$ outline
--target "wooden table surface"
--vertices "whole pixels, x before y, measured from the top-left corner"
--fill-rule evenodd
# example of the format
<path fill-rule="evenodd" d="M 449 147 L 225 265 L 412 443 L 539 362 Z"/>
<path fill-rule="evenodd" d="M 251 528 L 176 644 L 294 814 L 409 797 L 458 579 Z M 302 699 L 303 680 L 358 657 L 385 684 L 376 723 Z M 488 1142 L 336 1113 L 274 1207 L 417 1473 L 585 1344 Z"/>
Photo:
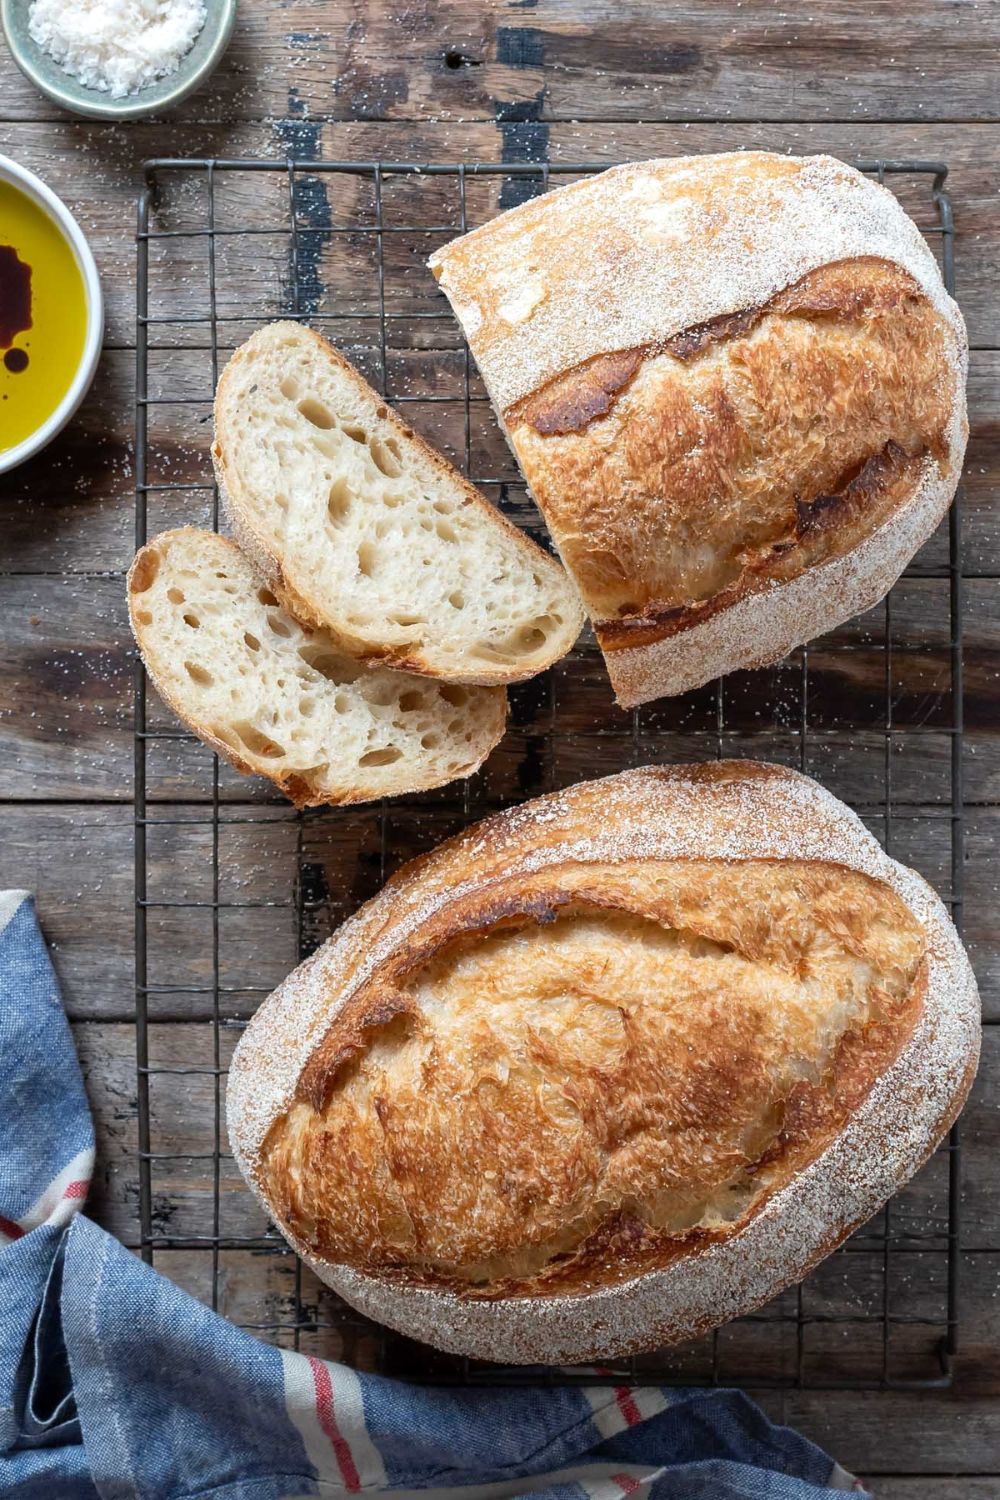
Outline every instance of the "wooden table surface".
<path fill-rule="evenodd" d="M 233 46 L 211 85 L 164 120 L 115 126 L 72 119 L 35 94 L 0 45 L 0 149 L 41 174 L 75 211 L 96 252 L 108 301 L 106 351 L 91 394 L 70 429 L 40 458 L 0 480 L 1 592 L 6 644 L 0 664 L 0 880 L 34 889 L 62 982 L 98 1121 L 100 1162 L 92 1212 L 130 1244 L 138 1243 L 132 915 L 132 657 L 122 590 L 134 531 L 133 460 L 135 202 L 144 157 L 169 155 L 482 161 L 603 160 L 751 147 L 863 157 L 945 158 L 957 221 L 958 294 L 971 334 L 971 433 L 965 498 L 967 811 L 965 926 L 990 1020 L 1000 1013 L 994 846 L 1000 778 L 997 738 L 1000 539 L 998 410 L 1000 406 L 1000 207 L 997 199 L 1000 9 L 986 0 L 827 0 L 822 6 L 782 8 L 765 0 L 620 0 L 511 0 L 508 4 L 424 0 L 242 0 Z M 987 1027 L 982 1071 L 967 1115 L 961 1362 L 948 1392 L 863 1394 L 793 1391 L 763 1397 L 770 1408 L 826 1446 L 891 1500 L 983 1500 L 1000 1495 L 1000 1205 L 996 1196 L 1000 1054 Z M 288 855 L 271 825 L 272 809 L 258 799 L 232 856 L 246 881 L 263 891 Z M 197 1153 L 198 1079 L 185 1078 L 163 1103 L 163 1126 L 179 1152 Z M 285 1295 L 259 1280 L 234 1276 L 225 1310 L 252 1323 L 258 1300 Z M 162 1021 L 162 1056 L 184 1049 L 185 1016 Z M 179 1251 L 157 1258 L 162 1269 L 204 1292 Z M 269 984 L 284 960 L 269 949 L 256 973 Z"/>

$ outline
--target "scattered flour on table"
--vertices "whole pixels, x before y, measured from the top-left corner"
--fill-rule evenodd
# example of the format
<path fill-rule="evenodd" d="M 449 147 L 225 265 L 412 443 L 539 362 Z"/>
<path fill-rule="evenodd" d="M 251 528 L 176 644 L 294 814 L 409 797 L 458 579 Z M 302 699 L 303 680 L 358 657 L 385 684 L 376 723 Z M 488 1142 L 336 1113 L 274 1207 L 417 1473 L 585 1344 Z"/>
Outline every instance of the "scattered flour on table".
<path fill-rule="evenodd" d="M 119 98 L 136 93 L 154 81 L 175 71 L 204 26 L 207 11 L 202 0 L 33 0 L 29 10 L 29 32 L 34 41 L 64 69 L 84 85 Z"/>

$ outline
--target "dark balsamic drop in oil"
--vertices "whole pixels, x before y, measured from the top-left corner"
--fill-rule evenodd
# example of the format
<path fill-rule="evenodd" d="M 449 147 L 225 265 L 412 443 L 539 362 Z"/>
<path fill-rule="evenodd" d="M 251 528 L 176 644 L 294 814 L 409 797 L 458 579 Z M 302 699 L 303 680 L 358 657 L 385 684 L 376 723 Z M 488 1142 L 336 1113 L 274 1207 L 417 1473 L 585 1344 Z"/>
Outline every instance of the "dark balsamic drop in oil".
<path fill-rule="evenodd" d="M 0 244 L 0 348 L 5 349 L 4 364 L 10 373 L 19 373 L 28 367 L 28 354 L 22 349 L 9 348 L 16 335 L 32 327 L 31 304 L 31 267 L 20 260 L 14 247 Z"/>

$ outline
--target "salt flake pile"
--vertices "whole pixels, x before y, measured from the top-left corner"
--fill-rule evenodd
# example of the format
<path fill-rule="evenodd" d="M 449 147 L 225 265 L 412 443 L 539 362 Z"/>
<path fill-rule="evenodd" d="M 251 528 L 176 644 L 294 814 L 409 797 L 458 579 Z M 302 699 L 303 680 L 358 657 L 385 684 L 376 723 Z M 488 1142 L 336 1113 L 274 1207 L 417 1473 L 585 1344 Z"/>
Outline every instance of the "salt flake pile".
<path fill-rule="evenodd" d="M 121 98 L 136 93 L 158 79 L 174 72 L 202 29 L 206 19 L 204 0 L 32 0 L 29 12 L 29 31 L 32 39 L 64 69 L 85 86 Z"/>

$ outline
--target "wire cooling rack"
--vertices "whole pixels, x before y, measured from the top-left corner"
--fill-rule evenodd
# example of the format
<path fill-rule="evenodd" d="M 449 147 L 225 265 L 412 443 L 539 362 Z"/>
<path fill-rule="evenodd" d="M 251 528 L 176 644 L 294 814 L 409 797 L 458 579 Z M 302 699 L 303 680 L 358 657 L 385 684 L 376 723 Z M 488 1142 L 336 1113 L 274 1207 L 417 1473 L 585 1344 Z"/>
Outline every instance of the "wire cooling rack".
<path fill-rule="evenodd" d="M 615 709 L 599 655 L 589 639 L 543 677 L 513 690 L 510 733 L 483 770 L 468 782 L 390 803 L 297 813 L 260 782 L 240 778 L 175 723 L 137 671 L 135 697 L 135 891 L 139 1246 L 142 1256 L 236 1322 L 277 1343 L 389 1373 L 433 1381 L 498 1382 L 584 1378 L 558 1371 L 509 1372 L 440 1355 L 364 1321 L 303 1269 L 243 1187 L 224 1137 L 224 1080 L 235 1040 L 264 995 L 403 862 L 478 816 L 548 790 L 637 764 L 735 755 L 786 762 L 810 773 L 851 804 L 892 854 L 922 871 L 962 922 L 962 580 L 959 504 L 881 606 L 762 672 L 733 674 L 710 687 L 625 714 Z M 172 524 L 219 525 L 209 452 L 212 391 L 227 354 L 265 319 L 305 318 L 344 347 L 377 387 L 514 519 L 536 533 L 540 527 L 456 325 L 424 264 L 433 247 L 539 191 L 609 165 L 436 165 L 295 161 L 153 160 L 137 210 L 136 544 Z M 913 1182 L 805 1281 L 762 1310 L 694 1344 L 623 1362 L 622 1379 L 820 1389 L 947 1386 L 958 1347 L 959 1143 L 956 1131 Z M 858 164 L 891 185 L 927 236 L 953 287 L 953 217 L 942 162 L 883 161 Z"/>

